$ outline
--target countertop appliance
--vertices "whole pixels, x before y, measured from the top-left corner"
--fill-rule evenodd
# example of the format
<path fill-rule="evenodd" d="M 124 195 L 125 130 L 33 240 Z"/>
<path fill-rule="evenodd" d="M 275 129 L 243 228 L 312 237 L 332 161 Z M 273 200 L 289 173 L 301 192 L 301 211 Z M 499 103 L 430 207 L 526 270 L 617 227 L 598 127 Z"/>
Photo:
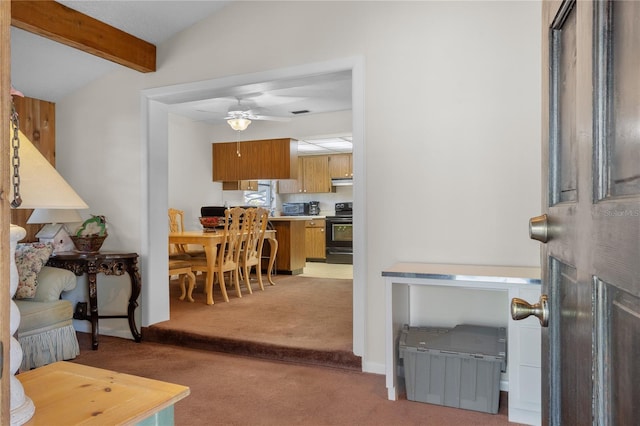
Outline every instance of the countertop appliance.
<path fill-rule="evenodd" d="M 326 238 L 326 263 L 343 264 L 353 264 L 353 221 L 352 202 L 335 203 L 335 216 L 328 216 L 325 218 L 326 226 L 325 232 Z"/>
<path fill-rule="evenodd" d="M 310 215 L 310 204 L 306 202 L 302 203 L 282 203 L 282 216 L 305 216 Z"/>
<path fill-rule="evenodd" d="M 309 204 L 309 214 L 312 215 L 319 215 L 320 213 L 320 202 L 318 201 L 310 201 Z"/>

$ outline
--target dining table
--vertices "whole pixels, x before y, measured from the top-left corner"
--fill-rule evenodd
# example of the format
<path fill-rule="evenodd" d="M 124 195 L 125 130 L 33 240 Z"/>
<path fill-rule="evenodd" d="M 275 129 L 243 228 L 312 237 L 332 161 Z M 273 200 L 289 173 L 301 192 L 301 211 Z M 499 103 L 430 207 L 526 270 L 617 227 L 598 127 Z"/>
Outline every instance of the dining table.
<path fill-rule="evenodd" d="M 224 230 L 201 230 L 195 231 L 169 232 L 169 244 L 186 244 L 201 245 L 205 251 L 207 262 L 207 278 L 206 288 L 213 289 L 214 274 L 216 269 L 216 264 L 218 248 L 223 240 Z M 266 230 L 264 240 L 268 242 L 270 246 L 270 253 L 267 274 L 267 279 L 271 285 L 275 285 L 272 276 L 272 272 L 278 247 L 275 230 Z M 206 303 L 210 305 L 214 304 L 213 297 L 213 291 L 207 293 Z M 258 265 L 256 273 L 261 274 L 261 269 Z"/>

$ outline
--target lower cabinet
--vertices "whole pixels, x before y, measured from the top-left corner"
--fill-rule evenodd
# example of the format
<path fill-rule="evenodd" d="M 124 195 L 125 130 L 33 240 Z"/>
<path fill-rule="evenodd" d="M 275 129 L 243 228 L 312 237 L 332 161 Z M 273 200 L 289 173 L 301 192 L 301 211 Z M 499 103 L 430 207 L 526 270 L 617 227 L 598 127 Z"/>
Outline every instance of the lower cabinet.
<path fill-rule="evenodd" d="M 278 242 L 278 249 L 276 255 L 275 266 L 277 273 L 293 275 L 301 274 L 305 266 L 305 220 L 277 220 L 280 218 L 272 218 L 270 222 L 276 232 L 276 238 Z M 262 258 L 270 256 L 270 249 L 269 244 L 264 244 Z M 266 259 L 263 259 L 262 269 L 267 270 Z"/>
<path fill-rule="evenodd" d="M 325 230 L 325 219 L 320 219 L 318 220 L 307 220 L 305 224 L 305 252 L 307 260 L 326 260 L 326 253 L 325 249 L 326 245 Z"/>

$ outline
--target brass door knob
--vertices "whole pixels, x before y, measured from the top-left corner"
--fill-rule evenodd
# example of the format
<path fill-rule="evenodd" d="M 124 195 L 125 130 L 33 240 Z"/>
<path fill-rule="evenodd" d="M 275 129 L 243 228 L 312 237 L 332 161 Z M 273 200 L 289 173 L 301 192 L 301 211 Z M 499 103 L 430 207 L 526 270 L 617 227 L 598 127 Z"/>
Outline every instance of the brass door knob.
<path fill-rule="evenodd" d="M 548 301 L 547 295 L 541 295 L 538 303 L 532 305 L 524 300 L 519 298 L 513 298 L 511 302 L 511 315 L 513 320 L 522 320 L 532 315 L 538 318 L 542 327 L 547 327 L 549 318 Z"/>
<path fill-rule="evenodd" d="M 529 235 L 531 239 L 537 240 L 543 243 L 549 242 L 549 234 L 548 217 L 545 213 L 543 215 L 531 218 L 529 222 Z"/>

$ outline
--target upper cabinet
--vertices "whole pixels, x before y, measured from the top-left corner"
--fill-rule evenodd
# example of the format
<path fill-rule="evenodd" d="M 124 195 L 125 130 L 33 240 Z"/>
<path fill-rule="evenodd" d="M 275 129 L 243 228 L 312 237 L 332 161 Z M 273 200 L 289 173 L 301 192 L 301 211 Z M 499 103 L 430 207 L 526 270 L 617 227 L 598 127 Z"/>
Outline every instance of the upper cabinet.
<path fill-rule="evenodd" d="M 331 178 L 334 177 L 334 173 L 340 173 L 339 177 L 345 177 L 345 173 L 351 176 L 351 154 L 337 154 L 335 155 L 314 155 L 298 158 L 298 179 L 281 180 L 278 184 L 278 193 L 283 194 L 306 193 L 330 192 L 334 189 L 331 186 Z M 338 170 L 332 172 L 331 166 L 334 156 L 337 160 L 332 164 L 341 164 Z M 343 164 L 346 160 L 348 160 L 348 165 Z"/>
<path fill-rule="evenodd" d="M 272 139 L 240 142 L 218 143 L 212 143 L 213 171 L 213 181 L 238 181 L 278 179 L 288 179 L 297 178 L 298 169 L 297 140 L 287 138 L 285 139 Z"/>
<path fill-rule="evenodd" d="M 329 173 L 331 179 L 346 178 L 353 178 L 352 163 L 352 153 L 346 153 L 344 154 L 333 154 L 328 156 L 329 162 Z"/>
<path fill-rule="evenodd" d="M 242 181 L 222 181 L 223 185 L 222 190 L 235 190 L 254 191 L 258 191 L 258 180 L 244 180 Z"/>
<path fill-rule="evenodd" d="M 303 171 L 304 179 L 302 192 L 314 193 L 327 192 L 331 192 L 331 180 L 329 176 L 328 156 L 310 156 L 308 157 L 303 157 Z"/>
<path fill-rule="evenodd" d="M 304 172 L 303 165 L 304 157 L 298 157 L 298 166 L 297 179 L 287 179 L 278 181 L 278 193 L 283 194 L 298 193 L 302 192 L 304 184 Z"/>

